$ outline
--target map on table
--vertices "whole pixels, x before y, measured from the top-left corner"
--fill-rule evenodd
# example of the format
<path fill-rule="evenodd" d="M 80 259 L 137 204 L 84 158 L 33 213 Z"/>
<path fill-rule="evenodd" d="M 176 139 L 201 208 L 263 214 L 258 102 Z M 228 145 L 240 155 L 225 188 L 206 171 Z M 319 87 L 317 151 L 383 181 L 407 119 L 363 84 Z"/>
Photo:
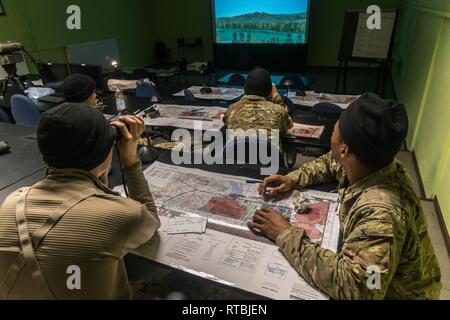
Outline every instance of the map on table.
<path fill-rule="evenodd" d="M 298 96 L 296 92 L 289 92 L 288 96 L 293 103 L 310 107 L 312 107 L 319 103 L 330 103 L 334 104 L 338 106 L 342 109 L 347 109 L 350 105 L 352 103 L 358 99 L 361 95 L 347 95 L 325 94 L 321 94 L 313 92 L 306 92 L 306 96 Z"/>
<path fill-rule="evenodd" d="M 191 91 L 195 98 L 200 99 L 213 100 L 217 100 L 232 101 L 237 99 L 244 95 L 245 91 L 243 89 L 235 88 L 213 87 L 210 87 L 211 91 L 210 93 L 201 93 L 203 87 L 197 86 L 193 86 L 187 89 Z M 173 95 L 175 96 L 180 97 L 185 97 L 184 90 Z"/>
<path fill-rule="evenodd" d="M 160 111 L 161 117 L 172 118 L 189 118 L 205 120 L 215 120 L 222 121 L 222 116 L 227 110 L 226 108 L 216 107 L 208 107 L 173 105 L 168 105 L 158 104 L 154 106 Z"/>
<path fill-rule="evenodd" d="M 201 123 L 203 130 L 220 130 L 224 125 L 222 119 L 227 110 L 226 108 L 216 107 L 203 107 L 195 106 L 173 105 L 155 104 L 153 107 L 157 108 L 160 113 L 160 117 L 154 118 L 145 118 L 145 124 L 148 126 L 155 126 L 159 127 L 166 126 L 195 130 L 197 125 Z"/>
<path fill-rule="evenodd" d="M 159 215 L 168 217 L 181 216 L 199 216 L 208 218 L 208 227 L 220 231 L 250 239 L 259 239 L 247 228 L 247 222 L 251 220 L 256 210 L 266 207 L 272 208 L 290 219 L 292 223 L 306 230 L 312 241 L 321 244 L 334 229 L 333 225 L 339 222 L 335 219 L 338 208 L 337 194 L 332 194 L 309 190 L 300 193 L 310 201 L 310 210 L 303 214 L 297 214 L 294 209 L 292 197 L 298 196 L 295 192 L 287 198 L 277 202 L 265 202 L 258 192 L 258 185 L 254 183 L 247 183 L 254 179 L 212 173 L 196 169 L 190 169 L 156 162 L 148 168 L 144 172 L 157 207 Z M 115 189 L 123 194 L 123 186 Z"/>
<path fill-rule="evenodd" d="M 287 134 L 290 135 L 297 137 L 306 138 L 316 139 L 320 139 L 325 129 L 325 126 L 317 126 L 294 123 L 292 128 L 289 130 Z"/>

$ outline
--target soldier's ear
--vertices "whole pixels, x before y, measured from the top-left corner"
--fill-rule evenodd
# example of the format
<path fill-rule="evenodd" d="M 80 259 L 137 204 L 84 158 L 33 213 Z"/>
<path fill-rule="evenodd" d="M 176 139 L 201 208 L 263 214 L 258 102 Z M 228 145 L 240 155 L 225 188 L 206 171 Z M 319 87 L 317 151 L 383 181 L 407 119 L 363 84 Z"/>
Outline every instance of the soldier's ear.
<path fill-rule="evenodd" d="M 348 145 L 347 145 L 344 143 L 343 142 L 340 146 L 339 150 L 340 156 L 341 158 L 345 158 L 349 156 L 350 152 Z"/>

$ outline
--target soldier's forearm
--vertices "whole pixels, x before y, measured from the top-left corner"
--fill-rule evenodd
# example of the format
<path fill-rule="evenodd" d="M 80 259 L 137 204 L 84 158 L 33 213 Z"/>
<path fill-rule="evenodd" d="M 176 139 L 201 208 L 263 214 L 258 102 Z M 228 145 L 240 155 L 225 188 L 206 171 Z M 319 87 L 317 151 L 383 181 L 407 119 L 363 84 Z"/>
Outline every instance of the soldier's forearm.
<path fill-rule="evenodd" d="M 290 179 L 294 181 L 298 186 L 303 187 L 314 184 L 324 183 L 339 179 L 339 176 L 343 173 L 339 166 L 334 162 L 330 153 L 329 153 L 311 162 L 306 164 L 299 169 L 287 175 Z"/>
<path fill-rule="evenodd" d="M 300 228 L 292 227 L 280 235 L 277 240 L 277 245 L 294 268 L 309 284 L 323 292 L 334 299 L 382 299 L 384 296 L 384 290 L 369 291 L 366 282 L 366 273 L 360 265 L 346 256 L 322 248 L 318 245 L 311 242 L 306 235 L 306 232 Z"/>
<path fill-rule="evenodd" d="M 279 93 L 277 93 L 277 94 L 273 96 L 272 101 L 274 103 L 284 107 L 287 107 L 287 105 L 285 104 L 283 99 Z"/>
<path fill-rule="evenodd" d="M 124 172 L 130 198 L 139 202 L 145 205 L 151 213 L 156 214 L 156 209 L 152 195 L 150 191 L 148 183 L 146 180 L 142 170 L 142 166 L 140 162 L 137 163 L 129 167 L 124 169 Z"/>

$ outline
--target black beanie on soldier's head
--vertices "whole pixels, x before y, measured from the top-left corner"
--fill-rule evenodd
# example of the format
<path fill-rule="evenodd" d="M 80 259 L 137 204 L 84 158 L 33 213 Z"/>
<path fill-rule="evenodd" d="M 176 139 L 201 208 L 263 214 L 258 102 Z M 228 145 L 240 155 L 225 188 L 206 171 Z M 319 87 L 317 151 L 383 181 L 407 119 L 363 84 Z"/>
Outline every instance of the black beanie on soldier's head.
<path fill-rule="evenodd" d="M 59 169 L 80 169 L 89 171 L 95 168 L 104 162 L 107 158 L 116 139 L 117 130 L 109 124 L 102 113 L 95 109 L 85 104 L 64 103 L 60 106 L 49 111 L 43 114 L 38 126 L 37 133 L 38 147 L 43 156 L 44 161 L 50 166 Z"/>
<path fill-rule="evenodd" d="M 245 83 L 245 95 L 254 95 L 262 97 L 267 97 L 271 94 L 272 90 L 272 83 L 271 79 L 270 74 L 267 70 L 261 68 L 257 68 L 249 74 Z"/>
<path fill-rule="evenodd" d="M 73 74 L 65 79 L 63 83 L 63 89 L 65 98 L 67 102 L 80 103 L 85 101 L 93 94 L 96 89 L 96 84 L 94 80 L 89 76 L 81 74 Z"/>
<path fill-rule="evenodd" d="M 344 142 L 348 145 L 351 152 L 355 154 L 358 159 L 365 164 L 374 168 L 380 169 L 391 163 L 400 150 L 401 146 L 407 135 L 408 129 L 408 117 L 404 105 L 398 103 L 392 100 L 384 100 L 375 94 L 371 93 L 366 93 L 353 103 L 341 114 L 339 127 Z"/>

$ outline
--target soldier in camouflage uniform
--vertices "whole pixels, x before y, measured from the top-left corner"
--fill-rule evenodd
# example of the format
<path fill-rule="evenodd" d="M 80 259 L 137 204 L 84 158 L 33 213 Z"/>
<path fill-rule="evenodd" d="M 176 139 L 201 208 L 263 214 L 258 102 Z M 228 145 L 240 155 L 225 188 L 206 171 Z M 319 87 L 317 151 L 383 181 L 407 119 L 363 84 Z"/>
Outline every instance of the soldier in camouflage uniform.
<path fill-rule="evenodd" d="M 232 130 L 241 129 L 245 131 L 251 129 L 279 130 L 280 134 L 285 133 L 292 127 L 293 123 L 288 113 L 287 108 L 278 92 L 276 88 L 272 83 L 268 71 L 261 69 L 254 69 L 248 76 L 245 86 L 245 96 L 238 102 L 232 105 L 228 110 L 224 118 L 227 128 Z M 273 102 L 266 100 L 270 95 Z"/>
<path fill-rule="evenodd" d="M 293 226 L 274 210 L 266 209 L 257 211 L 249 227 L 260 231 L 275 242 L 293 266 L 308 283 L 335 299 L 439 299 L 441 287 L 439 266 L 427 230 L 427 223 L 421 205 L 403 165 L 394 159 L 407 132 L 408 120 L 403 106 L 391 101 L 385 101 L 373 94 L 365 94 L 346 111 L 336 125 L 332 140 L 332 149 L 330 153 L 286 176 L 274 176 L 267 178 L 258 191 L 269 198 L 288 191 L 294 187 L 302 188 L 308 185 L 335 180 L 340 182 L 340 221 L 343 238 L 342 249 L 337 253 L 324 249 L 310 241 L 303 230 Z M 373 287 L 372 269 L 377 271 L 380 279 L 378 287 Z M 266 188 L 276 186 L 273 190 Z"/>

